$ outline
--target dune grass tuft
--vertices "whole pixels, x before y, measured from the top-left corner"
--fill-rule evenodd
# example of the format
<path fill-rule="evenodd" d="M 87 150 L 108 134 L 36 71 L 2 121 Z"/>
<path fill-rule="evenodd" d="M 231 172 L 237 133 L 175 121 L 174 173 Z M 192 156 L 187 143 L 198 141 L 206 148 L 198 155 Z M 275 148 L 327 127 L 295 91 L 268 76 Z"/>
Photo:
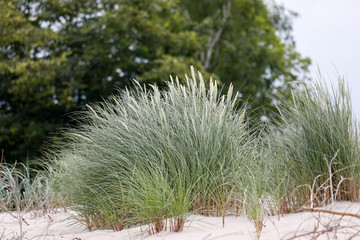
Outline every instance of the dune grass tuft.
<path fill-rule="evenodd" d="M 270 138 L 269 142 L 274 171 L 273 176 L 279 180 L 277 184 L 282 196 L 282 207 L 285 212 L 303 205 L 310 200 L 319 206 L 338 200 L 359 201 L 360 169 L 360 151 L 358 125 L 353 116 L 349 91 L 343 79 L 339 79 L 337 89 L 333 87 L 328 88 L 322 80 L 310 84 L 294 83 L 294 91 L 291 99 L 282 99 L 284 103 L 278 107 L 282 115 L 281 121 L 276 129 L 270 133 Z M 324 190 L 314 195 L 311 190 L 320 188 Z"/>
<path fill-rule="evenodd" d="M 184 86 L 176 79 L 168 83 L 168 90 L 162 91 L 156 86 L 147 88 L 137 84 L 135 90 L 124 92 L 118 96 L 114 96 L 112 100 L 88 107 L 88 111 L 82 117 L 83 124 L 77 129 L 68 130 L 65 135 L 65 142 L 49 155 L 58 172 L 57 177 L 62 186 L 60 191 L 71 199 L 90 227 L 110 227 L 116 230 L 137 224 L 148 224 L 148 232 L 153 233 L 166 228 L 175 231 L 181 231 L 188 213 L 223 216 L 238 203 L 238 197 L 246 187 L 244 181 L 248 169 L 256 157 L 254 153 L 256 142 L 250 133 L 245 117 L 245 108 L 235 109 L 237 96 L 230 87 L 226 95 L 222 95 L 216 83 L 204 81 L 200 73 L 196 76 L 192 68 L 192 78 L 187 77 Z"/>

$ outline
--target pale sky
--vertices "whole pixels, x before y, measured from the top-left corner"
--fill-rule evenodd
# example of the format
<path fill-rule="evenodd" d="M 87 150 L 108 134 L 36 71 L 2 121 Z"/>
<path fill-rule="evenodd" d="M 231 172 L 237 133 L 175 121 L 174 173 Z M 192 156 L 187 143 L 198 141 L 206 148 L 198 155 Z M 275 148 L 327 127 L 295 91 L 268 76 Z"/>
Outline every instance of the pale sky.
<path fill-rule="evenodd" d="M 328 81 L 336 82 L 337 76 L 344 76 L 351 90 L 353 110 L 358 121 L 360 120 L 360 0 L 276 0 L 277 3 L 283 3 L 287 9 L 293 10 L 300 14 L 297 18 L 293 20 L 293 35 L 295 39 L 297 50 L 304 56 L 310 57 L 312 61 L 311 71 L 310 75 L 315 79 L 318 75 L 317 65 L 318 65 L 325 79 Z"/>

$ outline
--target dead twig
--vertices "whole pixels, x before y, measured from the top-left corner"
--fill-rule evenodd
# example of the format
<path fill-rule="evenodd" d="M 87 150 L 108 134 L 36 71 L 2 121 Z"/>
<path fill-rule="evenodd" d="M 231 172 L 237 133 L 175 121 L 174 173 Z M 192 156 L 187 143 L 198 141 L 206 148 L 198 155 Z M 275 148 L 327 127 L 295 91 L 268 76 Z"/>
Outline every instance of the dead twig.
<path fill-rule="evenodd" d="M 345 216 L 346 216 L 352 217 L 360 219 L 360 215 L 351 213 L 343 212 L 339 212 L 326 209 L 314 208 L 308 208 L 304 207 L 299 211 L 307 212 L 311 212 L 326 213 L 334 215 Z"/>

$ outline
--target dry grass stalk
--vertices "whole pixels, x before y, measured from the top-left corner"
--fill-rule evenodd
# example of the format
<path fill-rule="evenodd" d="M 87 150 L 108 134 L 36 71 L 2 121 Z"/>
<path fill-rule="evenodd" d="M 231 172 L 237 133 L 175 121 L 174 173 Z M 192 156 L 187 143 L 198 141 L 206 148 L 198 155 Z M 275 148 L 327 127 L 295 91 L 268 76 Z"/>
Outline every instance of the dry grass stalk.
<path fill-rule="evenodd" d="M 333 158 L 328 163 L 328 177 L 316 190 L 315 187 L 317 182 L 323 175 L 316 176 L 311 186 L 308 186 L 310 190 L 310 198 L 308 203 L 309 207 L 304 206 L 300 208 L 300 211 L 305 212 L 317 213 L 319 215 L 312 215 L 316 220 L 313 230 L 299 234 L 295 233 L 289 238 L 283 238 L 288 240 L 297 239 L 303 239 L 306 237 L 309 239 L 317 239 L 325 234 L 328 239 L 339 239 L 337 235 L 345 236 L 351 234 L 347 239 L 351 239 L 359 233 L 360 233 L 360 227 L 359 223 L 344 225 L 341 223 L 345 222 L 344 217 L 350 217 L 349 224 L 352 219 L 360 219 L 360 213 L 356 214 L 344 211 L 336 211 L 329 209 L 317 208 L 331 203 L 333 206 L 339 194 L 340 185 L 346 180 L 351 180 L 351 179 L 340 176 L 340 180 L 336 186 L 333 185 L 333 178 L 335 174 L 347 168 L 346 167 L 333 172 L 332 167 L 335 163 L 336 165 L 335 159 L 338 153 L 338 150 Z M 325 221 L 321 218 L 322 214 L 329 214 L 331 218 Z M 336 216 L 340 216 L 340 218 L 336 218 Z"/>

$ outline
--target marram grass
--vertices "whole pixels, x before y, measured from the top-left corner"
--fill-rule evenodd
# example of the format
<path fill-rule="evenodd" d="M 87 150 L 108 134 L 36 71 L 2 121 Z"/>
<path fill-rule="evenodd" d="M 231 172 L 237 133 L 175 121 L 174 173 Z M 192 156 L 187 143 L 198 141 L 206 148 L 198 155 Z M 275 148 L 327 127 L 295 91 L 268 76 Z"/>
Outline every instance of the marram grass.
<path fill-rule="evenodd" d="M 302 83 L 294 83 L 294 90 L 292 99 L 282 99 L 283 104 L 278 107 L 283 116 L 276 130 L 270 132 L 269 145 L 274 178 L 279 178 L 275 184 L 280 193 L 278 199 L 282 197 L 281 204 L 285 211 L 307 204 L 323 205 L 338 200 L 359 201 L 360 167 L 360 158 L 359 127 L 353 115 L 349 91 L 343 79 L 339 79 L 337 88 L 328 88 L 322 80 L 306 84 Z"/>
<path fill-rule="evenodd" d="M 70 200 L 84 218 L 88 227 L 110 227 L 116 230 L 136 224 L 148 224 L 148 231 L 152 233 L 167 228 L 173 231 L 181 231 L 187 214 L 190 212 L 202 214 L 223 216 L 236 207 L 244 193 L 249 167 L 254 166 L 258 157 L 255 149 L 256 142 L 249 133 L 248 125 L 245 119 L 245 108 L 235 109 L 236 97 L 231 86 L 225 96 L 220 93 L 218 86 L 214 82 L 205 83 L 200 73 L 197 78 L 192 68 L 192 78 L 187 78 L 184 86 L 176 79 L 168 83 L 168 90 L 162 91 L 156 86 L 146 88 L 138 84 L 135 90 L 128 90 L 110 101 L 88 107 L 82 118 L 83 123 L 79 128 L 66 131 L 64 143 L 47 155 L 57 170 L 57 180 L 61 185 L 60 192 Z"/>
<path fill-rule="evenodd" d="M 245 117 L 245 107 L 235 107 L 237 96 L 230 87 L 224 96 L 215 83 L 204 81 L 200 73 L 196 76 L 192 68 L 192 78 L 187 77 L 184 85 L 177 79 L 169 81 L 167 91 L 154 86 L 147 88 L 137 84 L 135 89 L 125 91 L 111 100 L 90 107 L 80 118 L 82 123 L 78 128 L 66 130 L 64 142 L 48 153 L 46 161 L 51 162 L 52 175 L 55 179 L 53 184 L 62 195 L 78 212 L 79 216 L 89 229 L 109 227 L 118 230 L 140 224 L 146 224 L 149 234 L 163 230 L 182 231 L 188 213 L 221 216 L 244 213 L 252 220 L 260 237 L 265 214 L 278 214 L 293 211 L 306 204 L 321 205 L 337 200 L 359 200 L 360 174 L 360 152 L 358 126 L 352 114 L 349 92 L 341 79 L 338 90 L 326 88 L 322 82 L 295 85 L 291 99 L 284 98 L 278 107 L 281 114 L 281 120 L 268 128 L 251 128 Z"/>

